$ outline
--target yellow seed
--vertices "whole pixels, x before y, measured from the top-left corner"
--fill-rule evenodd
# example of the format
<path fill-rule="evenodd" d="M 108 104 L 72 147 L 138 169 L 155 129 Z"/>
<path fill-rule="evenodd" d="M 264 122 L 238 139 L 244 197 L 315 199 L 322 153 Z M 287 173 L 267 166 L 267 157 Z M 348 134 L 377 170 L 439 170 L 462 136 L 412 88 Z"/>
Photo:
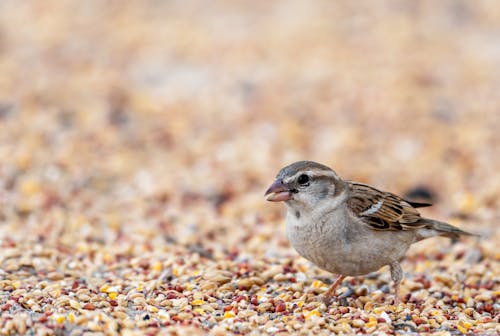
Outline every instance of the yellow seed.
<path fill-rule="evenodd" d="M 53 318 L 56 323 L 62 324 L 64 322 L 65 318 L 65 316 L 63 315 L 55 314 L 54 313 Z"/>
<path fill-rule="evenodd" d="M 16 289 L 20 288 L 22 284 L 20 283 L 22 282 L 15 280 L 17 281 L 13 281 L 12 283 L 12 287 L 13 285 L 14 289 Z"/>
<path fill-rule="evenodd" d="M 111 229 L 116 231 L 117 230 L 121 228 L 121 224 L 117 215 L 118 214 L 113 213 L 112 214 L 108 214 L 107 219 L 108 225 Z"/>
<path fill-rule="evenodd" d="M 72 308 L 77 309 L 81 309 L 81 306 L 79 302 L 75 300 L 69 300 L 69 303 Z"/>
<path fill-rule="evenodd" d="M 15 160 L 18 167 L 23 170 L 28 168 L 31 164 L 31 157 L 33 156 L 27 153 L 21 153 L 15 157 Z"/>
<path fill-rule="evenodd" d="M 467 329 L 464 327 L 460 325 L 457 325 L 457 329 L 462 333 L 465 334 L 467 333 Z"/>
<path fill-rule="evenodd" d="M 197 313 L 201 315 L 205 315 L 205 310 L 202 308 L 196 308 L 193 310 L 196 314 Z"/>
<path fill-rule="evenodd" d="M 319 311 L 315 309 L 316 310 L 313 310 L 305 314 L 305 319 L 307 319 L 311 318 L 315 316 L 317 317 L 321 316 L 320 312 Z"/>
<path fill-rule="evenodd" d="M 117 292 L 109 292 L 108 295 L 110 299 L 115 300 L 118 294 Z"/>
<path fill-rule="evenodd" d="M 457 327 L 462 333 L 466 333 L 468 329 L 470 329 L 473 325 L 473 324 L 465 320 L 460 320 L 457 325 Z M 466 331 L 462 331 L 462 329 L 464 330 Z"/>
<path fill-rule="evenodd" d="M 371 316 L 369 317 L 369 321 L 364 325 L 368 328 L 370 328 L 377 325 L 377 319 L 375 317 Z"/>
<path fill-rule="evenodd" d="M 143 291 L 144 289 L 144 285 L 142 282 L 138 284 L 137 287 L 137 291 Z"/>
<path fill-rule="evenodd" d="M 475 198 L 472 193 L 467 193 L 464 195 L 463 196 L 459 206 L 462 211 L 468 213 L 472 211 L 473 211 L 476 206 L 476 202 L 477 203 Z"/>
<path fill-rule="evenodd" d="M 22 181 L 20 186 L 20 190 L 22 194 L 27 195 L 33 195 L 39 193 L 41 188 L 39 183 L 37 180 L 33 179 L 27 179 L 23 181 Z"/>
<path fill-rule="evenodd" d="M 178 269 L 180 268 L 174 267 L 173 266 L 172 273 L 175 277 L 178 277 L 180 274 L 180 270 Z"/>
<path fill-rule="evenodd" d="M 149 311 L 155 313 L 153 312 L 157 312 L 159 311 L 158 308 L 157 308 L 154 306 L 149 306 L 148 309 Z"/>
<path fill-rule="evenodd" d="M 75 321 L 75 315 L 73 313 L 69 313 L 71 314 L 68 314 L 68 320 L 70 323 L 74 323 Z"/>
<path fill-rule="evenodd" d="M 112 262 L 113 260 L 113 256 L 108 253 L 103 253 L 103 257 L 102 255 L 103 262 L 108 263 Z"/>
<path fill-rule="evenodd" d="M 205 301 L 200 299 L 196 300 L 194 300 L 190 303 L 195 306 L 200 305 L 206 304 L 205 303 Z"/>
<path fill-rule="evenodd" d="M 185 289 L 189 291 L 191 291 L 193 289 L 193 285 L 189 283 L 185 285 Z"/>
<path fill-rule="evenodd" d="M 415 272 L 424 272 L 429 269 L 430 269 L 431 265 L 431 262 L 427 260 L 422 262 L 417 263 L 416 267 Z"/>
<path fill-rule="evenodd" d="M 225 319 L 230 318 L 234 318 L 235 316 L 234 312 L 232 311 L 226 311 L 224 314 L 223 318 Z"/>
<path fill-rule="evenodd" d="M 315 288 L 319 288 L 326 287 L 326 286 L 323 282 L 319 280 L 315 280 L 314 282 L 313 280 L 312 287 Z"/>
<path fill-rule="evenodd" d="M 160 272 L 162 270 L 163 266 L 161 262 L 157 261 L 158 262 L 153 263 L 152 268 L 153 271 L 157 271 Z"/>
<path fill-rule="evenodd" d="M 304 305 L 304 301 L 299 301 L 296 303 L 299 308 L 300 308 Z"/>
<path fill-rule="evenodd" d="M 105 293 L 106 293 L 109 287 L 108 285 L 104 285 L 100 288 L 100 292 Z"/>

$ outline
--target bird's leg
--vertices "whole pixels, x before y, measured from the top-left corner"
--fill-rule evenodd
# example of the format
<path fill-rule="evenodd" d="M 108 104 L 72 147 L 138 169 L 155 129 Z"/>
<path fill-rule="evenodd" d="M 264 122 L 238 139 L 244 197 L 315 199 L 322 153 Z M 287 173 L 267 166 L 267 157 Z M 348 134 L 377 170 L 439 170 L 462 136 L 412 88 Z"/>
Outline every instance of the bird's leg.
<path fill-rule="evenodd" d="M 338 275 L 338 276 L 334 282 L 324 295 L 323 299 L 324 303 L 328 306 L 330 303 L 332 297 L 334 296 L 336 288 L 340 285 L 345 277 L 344 275 Z"/>
<path fill-rule="evenodd" d="M 400 302 L 399 297 L 399 288 L 403 275 L 402 269 L 399 262 L 398 261 L 394 261 L 394 262 L 390 264 L 391 277 L 394 282 L 395 286 L 395 294 L 394 305 L 398 306 Z"/>

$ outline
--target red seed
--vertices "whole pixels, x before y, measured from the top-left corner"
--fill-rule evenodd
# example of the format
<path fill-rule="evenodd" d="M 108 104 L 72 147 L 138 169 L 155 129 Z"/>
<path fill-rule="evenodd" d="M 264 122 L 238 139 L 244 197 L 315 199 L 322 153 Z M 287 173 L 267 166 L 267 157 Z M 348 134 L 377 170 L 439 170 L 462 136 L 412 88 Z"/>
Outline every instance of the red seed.
<path fill-rule="evenodd" d="M 277 304 L 276 307 L 275 311 L 278 313 L 280 313 L 286 311 L 286 304 L 283 302 L 281 302 Z"/>
<path fill-rule="evenodd" d="M 256 295 L 252 295 L 250 302 L 254 305 L 256 306 L 259 305 L 258 299 Z"/>
<path fill-rule="evenodd" d="M 422 318 L 418 317 L 414 318 L 413 317 L 413 321 L 418 325 L 426 323 L 425 322 Z"/>
<path fill-rule="evenodd" d="M 339 311 L 341 314 L 345 314 L 349 312 L 349 308 L 347 307 L 341 307 L 340 306 Z"/>
<path fill-rule="evenodd" d="M 83 307 L 83 309 L 90 310 L 95 310 L 95 306 L 91 303 L 86 303 Z"/>
<path fill-rule="evenodd" d="M 243 300 L 248 300 L 246 296 L 242 295 L 239 295 L 235 297 L 234 301 L 239 302 Z"/>
<path fill-rule="evenodd" d="M 226 306 L 225 306 L 223 310 L 225 312 L 230 311 L 233 307 L 230 305 Z"/>
<path fill-rule="evenodd" d="M 1 310 L 5 311 L 10 309 L 11 308 L 11 304 L 7 303 L 1 306 Z"/>
<path fill-rule="evenodd" d="M 166 296 L 167 299 L 176 299 L 177 297 L 177 295 L 173 292 L 168 292 Z"/>

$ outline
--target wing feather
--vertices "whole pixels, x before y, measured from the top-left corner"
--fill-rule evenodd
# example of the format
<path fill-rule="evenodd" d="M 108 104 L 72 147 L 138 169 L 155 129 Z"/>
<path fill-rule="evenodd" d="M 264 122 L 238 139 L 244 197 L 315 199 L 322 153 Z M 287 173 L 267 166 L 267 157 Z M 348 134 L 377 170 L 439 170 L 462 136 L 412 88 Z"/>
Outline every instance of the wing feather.
<path fill-rule="evenodd" d="M 347 203 L 350 210 L 362 220 L 362 222 L 374 229 L 379 230 L 410 230 L 420 228 L 425 226 L 419 213 L 415 208 L 419 206 L 427 206 L 427 204 L 409 202 L 394 194 L 381 191 L 373 187 L 363 184 L 355 182 L 348 182 L 350 189 L 350 196 Z"/>

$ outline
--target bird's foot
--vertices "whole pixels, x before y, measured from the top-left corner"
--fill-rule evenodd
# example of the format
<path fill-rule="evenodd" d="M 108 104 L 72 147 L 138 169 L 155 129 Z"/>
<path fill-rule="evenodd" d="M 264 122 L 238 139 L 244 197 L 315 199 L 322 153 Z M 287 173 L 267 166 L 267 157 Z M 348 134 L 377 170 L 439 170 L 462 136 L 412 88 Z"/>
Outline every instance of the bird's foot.
<path fill-rule="evenodd" d="M 339 295 L 332 294 L 326 293 L 322 295 L 322 301 L 327 307 L 331 305 L 334 301 L 337 301 L 340 305 L 344 306 L 348 306 L 347 298 L 351 296 L 354 292 L 354 291 L 351 286 L 347 286 L 347 290 L 343 293 Z"/>
<path fill-rule="evenodd" d="M 328 307 L 335 301 L 336 297 L 335 295 L 329 295 L 325 294 L 321 296 L 321 301 Z"/>

